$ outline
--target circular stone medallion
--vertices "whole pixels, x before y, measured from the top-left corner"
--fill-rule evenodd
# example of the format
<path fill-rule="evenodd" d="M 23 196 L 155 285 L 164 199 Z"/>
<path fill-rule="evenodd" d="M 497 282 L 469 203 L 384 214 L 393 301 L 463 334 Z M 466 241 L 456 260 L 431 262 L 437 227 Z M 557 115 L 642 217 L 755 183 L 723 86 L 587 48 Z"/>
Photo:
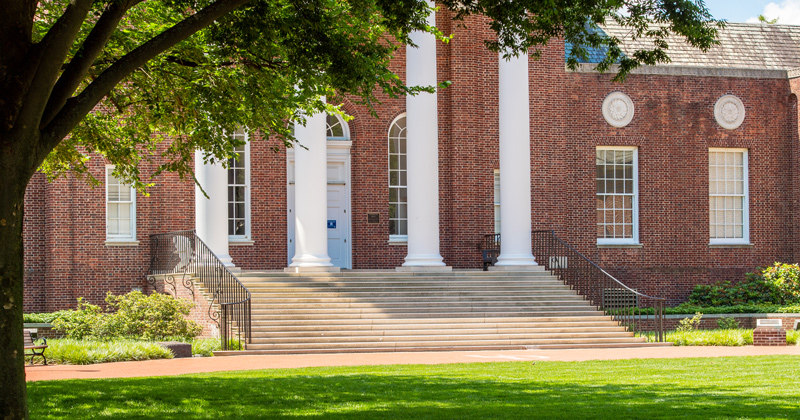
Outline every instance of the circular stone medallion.
<path fill-rule="evenodd" d="M 629 96 L 621 92 L 612 92 L 603 100 L 602 111 L 603 116 L 608 123 L 609 124 L 615 127 L 624 127 L 630 123 L 634 114 L 634 106 Z"/>
<path fill-rule="evenodd" d="M 741 100 L 737 97 L 733 95 L 724 95 L 717 100 L 714 109 L 714 115 L 717 122 L 723 128 L 731 130 L 738 128 L 742 123 L 745 117 L 745 109 Z"/>

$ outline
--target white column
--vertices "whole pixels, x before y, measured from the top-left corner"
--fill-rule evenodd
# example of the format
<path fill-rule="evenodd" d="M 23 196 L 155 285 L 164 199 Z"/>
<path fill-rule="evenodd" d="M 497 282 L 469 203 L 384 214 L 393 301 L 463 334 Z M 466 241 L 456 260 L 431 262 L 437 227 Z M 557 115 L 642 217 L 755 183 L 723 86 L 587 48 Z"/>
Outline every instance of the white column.
<path fill-rule="evenodd" d="M 439 251 L 438 119 L 437 93 L 422 93 L 415 96 L 407 96 L 407 131 L 408 175 L 407 185 L 408 197 L 408 254 L 402 267 L 398 267 L 398 271 L 407 271 L 450 270 L 445 265 Z M 418 48 L 406 47 L 406 82 L 408 86 L 433 86 L 437 85 L 436 40 L 432 34 L 417 31 L 409 35 Z M 435 16 L 433 12 L 428 18 L 429 25 L 435 26 Z M 428 5 L 433 6 L 433 2 L 428 0 Z"/>
<path fill-rule="evenodd" d="M 531 204 L 530 117 L 528 60 L 527 53 L 506 61 L 500 52 L 499 65 L 499 137 L 501 253 L 496 264 L 497 269 L 523 268 L 537 265 L 531 250 Z"/>
<path fill-rule="evenodd" d="M 229 254 L 228 239 L 228 217 L 227 182 L 228 178 L 227 169 L 218 162 L 213 164 L 203 163 L 203 152 L 198 150 L 195 154 L 195 175 L 199 184 L 208 196 L 208 199 L 197 185 L 195 189 L 195 202 L 196 232 L 198 236 L 221 261 L 225 266 L 234 267 L 232 259 Z"/>
<path fill-rule="evenodd" d="M 306 126 L 295 124 L 295 136 L 300 145 L 295 146 L 295 254 L 289 267 L 284 270 L 290 272 L 340 271 L 331 262 L 328 252 L 327 229 L 327 161 L 326 138 L 326 114 L 320 113 L 307 117 Z"/>

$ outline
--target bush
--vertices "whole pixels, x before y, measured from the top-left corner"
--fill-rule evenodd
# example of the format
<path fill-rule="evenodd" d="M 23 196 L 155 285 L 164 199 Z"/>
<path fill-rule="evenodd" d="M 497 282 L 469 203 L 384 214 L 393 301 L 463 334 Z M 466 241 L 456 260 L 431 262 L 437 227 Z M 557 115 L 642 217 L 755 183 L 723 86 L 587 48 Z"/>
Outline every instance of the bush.
<path fill-rule="evenodd" d="M 185 318 L 193 307 L 194 303 L 181 299 L 176 299 L 164 294 L 154 293 L 146 295 L 138 291 L 134 291 L 125 295 L 115 296 L 109 292 L 105 300 L 115 312 L 107 315 L 105 321 L 102 325 L 104 335 L 137 338 L 149 340 L 164 340 L 172 338 L 180 338 L 188 340 L 202 333 L 202 327 L 195 322 Z"/>
<path fill-rule="evenodd" d="M 722 317 L 717 319 L 717 324 L 719 329 L 739 329 L 740 327 L 739 322 L 735 318 L 729 317 Z"/>
<path fill-rule="evenodd" d="M 100 307 L 83 301 L 83 298 L 78 298 L 78 304 L 76 310 L 55 319 L 51 322 L 55 330 L 63 332 L 66 338 L 80 339 L 95 335 L 95 330 L 103 321 L 103 315 Z"/>
<path fill-rule="evenodd" d="M 685 318 L 679 321 L 679 325 L 676 331 L 687 332 L 695 330 L 699 327 L 703 314 L 698 312 L 691 318 Z"/>
<path fill-rule="evenodd" d="M 775 262 L 773 266 L 760 268 L 754 273 L 748 273 L 744 281 L 735 284 L 728 281 L 707 285 L 699 285 L 695 286 L 688 299 L 689 304 L 697 306 L 726 306 L 771 304 L 776 305 L 789 305 L 800 304 L 800 266 Z"/>
<path fill-rule="evenodd" d="M 126 339 L 102 340 L 63 338 L 65 339 L 49 339 L 46 354 L 49 362 L 60 364 L 82 365 L 100 363 L 156 359 L 169 359 L 174 357 L 171 351 L 152 342 L 139 341 Z"/>
<path fill-rule="evenodd" d="M 79 339 L 87 337 L 93 337 L 102 339 L 123 338 L 154 340 L 163 340 L 177 338 L 188 341 L 200 334 L 202 330 L 201 325 L 185 318 L 195 303 L 180 299 L 175 299 L 167 295 L 156 293 L 145 295 L 141 292 L 135 291 L 119 297 L 109 293 L 106 298 L 111 313 L 103 313 L 100 307 L 84 302 L 82 298 L 78 298 L 78 308 L 69 315 L 53 319 L 54 329 L 63 332 L 67 338 Z"/>

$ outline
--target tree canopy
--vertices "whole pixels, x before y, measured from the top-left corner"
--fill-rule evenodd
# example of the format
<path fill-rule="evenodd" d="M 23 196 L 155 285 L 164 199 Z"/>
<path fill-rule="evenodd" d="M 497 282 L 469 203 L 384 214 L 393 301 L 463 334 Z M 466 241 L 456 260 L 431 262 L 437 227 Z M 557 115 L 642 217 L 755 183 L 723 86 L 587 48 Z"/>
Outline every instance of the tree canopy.
<path fill-rule="evenodd" d="M 203 149 L 210 160 L 224 160 L 232 156 L 236 141 L 225 135 L 242 126 L 291 139 L 290 124 L 315 111 L 337 111 L 319 98 L 337 94 L 368 105 L 384 94 L 394 98 L 437 87 L 406 87 L 389 66 L 394 52 L 410 42 L 409 34 L 414 30 L 429 31 L 446 41 L 448 36 L 426 25 L 426 16 L 434 10 L 423 0 L 0 0 L 0 179 L 0 243 L 0 345 L 0 413 L 5 420 L 27 417 L 22 350 L 22 286 L 23 276 L 22 219 L 25 188 L 37 169 L 54 176 L 70 171 L 87 174 L 87 158 L 98 155 L 115 165 L 118 178 L 142 188 L 148 183 L 138 170 L 143 159 L 159 162 L 159 168 L 190 176 L 193 151 Z M 568 63 L 574 67 L 590 48 L 606 47 L 607 57 L 597 66 L 602 71 L 619 62 L 620 79 L 637 65 L 668 61 L 668 34 L 679 34 L 691 45 L 703 50 L 713 46 L 718 25 L 699 0 L 440 0 L 438 6 L 451 10 L 455 19 L 484 14 L 498 37 L 486 47 L 511 56 L 530 49 L 534 57 L 551 38 L 561 38 L 573 44 Z M 630 29 L 629 37 L 650 39 L 652 48 L 624 55 L 619 40 L 596 29 L 609 18 Z"/>

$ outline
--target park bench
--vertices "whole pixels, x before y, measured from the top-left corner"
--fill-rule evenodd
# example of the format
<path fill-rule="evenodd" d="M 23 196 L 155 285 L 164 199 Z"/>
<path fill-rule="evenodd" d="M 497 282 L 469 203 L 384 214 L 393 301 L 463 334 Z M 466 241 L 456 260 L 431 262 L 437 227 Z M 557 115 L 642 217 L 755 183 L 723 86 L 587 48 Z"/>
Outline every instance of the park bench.
<path fill-rule="evenodd" d="M 30 364 L 33 365 L 35 355 L 36 356 L 41 356 L 44 361 L 44 365 L 47 365 L 47 360 L 44 352 L 48 347 L 45 339 L 34 339 L 33 336 L 34 330 L 28 329 L 24 329 L 23 333 L 24 339 L 24 350 L 26 351 L 24 355 L 26 357 L 30 356 L 31 360 Z M 42 342 L 42 344 L 37 344 L 38 340 Z M 32 353 L 26 353 L 29 349 Z"/>

